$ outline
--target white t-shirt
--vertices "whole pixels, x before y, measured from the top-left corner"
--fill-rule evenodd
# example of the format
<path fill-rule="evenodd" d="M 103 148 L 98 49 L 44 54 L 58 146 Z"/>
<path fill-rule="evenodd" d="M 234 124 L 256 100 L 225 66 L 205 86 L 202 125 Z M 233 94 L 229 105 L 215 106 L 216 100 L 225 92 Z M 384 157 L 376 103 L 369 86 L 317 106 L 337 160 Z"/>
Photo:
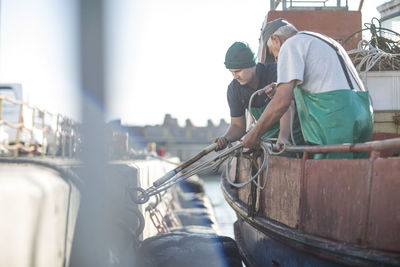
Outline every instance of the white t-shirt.
<path fill-rule="evenodd" d="M 285 41 L 282 46 L 278 55 L 277 83 L 286 83 L 294 80 L 298 80 L 297 85 L 298 87 L 311 93 L 318 93 L 342 89 L 350 89 L 349 85 L 335 50 L 329 45 L 323 41 L 313 36 L 302 34 L 300 32 Z M 362 87 L 363 86 L 352 63 L 345 50 L 336 42 L 332 40 L 336 44 L 345 60 L 348 69 L 352 68 Z M 360 90 L 350 71 L 348 72 L 355 90 Z"/>

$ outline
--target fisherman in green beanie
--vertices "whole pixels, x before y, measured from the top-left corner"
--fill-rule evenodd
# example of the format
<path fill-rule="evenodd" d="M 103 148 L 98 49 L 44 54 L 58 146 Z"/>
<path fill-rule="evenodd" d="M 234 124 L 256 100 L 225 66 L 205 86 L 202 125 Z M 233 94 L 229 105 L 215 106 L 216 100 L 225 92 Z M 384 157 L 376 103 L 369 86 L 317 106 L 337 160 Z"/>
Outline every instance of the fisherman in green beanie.
<path fill-rule="evenodd" d="M 225 63 L 224 63 L 227 69 L 243 69 L 250 68 L 256 65 L 256 57 L 255 55 L 247 43 L 241 42 L 235 42 L 235 43 L 231 45 L 226 54 L 225 59 Z"/>
<path fill-rule="evenodd" d="M 277 65 L 274 63 L 269 64 L 256 62 L 256 57 L 252 50 L 246 42 L 235 42 L 228 49 L 225 56 L 225 67 L 231 72 L 233 79 L 228 87 L 227 94 L 227 98 L 230 110 L 231 120 L 230 126 L 224 135 L 214 140 L 218 145 L 216 151 L 224 149 L 230 143 L 239 140 L 246 132 L 246 111 L 249 107 L 250 99 L 254 93 L 251 104 L 250 113 L 253 117 L 253 121 L 258 120 L 274 94 L 274 90 L 263 91 L 256 93 L 259 90 L 276 81 L 277 77 Z M 276 123 L 263 137 L 277 138 L 279 133 L 279 123 Z M 296 134 L 302 136 L 299 127 L 293 127 L 297 130 Z"/>

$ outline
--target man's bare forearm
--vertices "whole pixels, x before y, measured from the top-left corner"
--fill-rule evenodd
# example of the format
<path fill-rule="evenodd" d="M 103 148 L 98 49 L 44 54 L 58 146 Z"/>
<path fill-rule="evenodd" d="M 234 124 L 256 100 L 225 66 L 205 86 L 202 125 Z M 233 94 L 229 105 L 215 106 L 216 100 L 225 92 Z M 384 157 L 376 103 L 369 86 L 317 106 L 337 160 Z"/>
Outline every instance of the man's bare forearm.
<path fill-rule="evenodd" d="M 293 82 L 280 84 L 277 88 L 276 93 L 274 97 L 268 105 L 264 111 L 262 115 L 253 129 L 246 137 L 243 143 L 244 147 L 253 148 L 258 146 L 262 136 L 277 122 L 278 122 L 288 109 L 293 98 L 293 89 L 295 85 L 295 81 L 291 81 Z"/>
<path fill-rule="evenodd" d="M 295 108 L 293 101 L 291 101 L 291 103 L 288 109 L 281 118 L 280 121 L 280 128 L 279 137 L 285 138 L 288 139 L 290 134 L 290 126 L 292 122 L 292 110 L 294 113 L 294 106 Z"/>
<path fill-rule="evenodd" d="M 239 140 L 245 133 L 245 129 L 241 127 L 239 127 L 235 125 L 231 125 L 228 129 L 227 131 L 224 135 L 228 140 L 229 142 L 233 142 Z"/>
<path fill-rule="evenodd" d="M 257 123 L 253 130 L 254 130 L 257 137 L 262 138 L 260 137 L 266 133 L 271 127 L 283 117 L 284 120 L 288 118 L 283 115 L 290 116 L 288 109 L 290 105 L 290 99 L 288 99 L 289 96 L 278 87 L 277 92 L 275 96 L 271 101 Z"/>

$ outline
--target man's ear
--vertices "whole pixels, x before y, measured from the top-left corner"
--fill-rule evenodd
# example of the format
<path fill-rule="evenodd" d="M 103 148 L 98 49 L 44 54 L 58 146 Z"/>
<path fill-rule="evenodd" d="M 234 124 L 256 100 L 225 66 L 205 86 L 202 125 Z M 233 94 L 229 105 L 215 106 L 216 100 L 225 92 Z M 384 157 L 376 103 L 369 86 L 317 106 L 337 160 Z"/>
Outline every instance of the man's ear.
<path fill-rule="evenodd" d="M 278 42 L 279 44 L 280 45 L 281 45 L 281 41 L 279 37 L 276 35 L 271 35 L 271 37 L 269 38 L 271 38 L 273 42 Z"/>

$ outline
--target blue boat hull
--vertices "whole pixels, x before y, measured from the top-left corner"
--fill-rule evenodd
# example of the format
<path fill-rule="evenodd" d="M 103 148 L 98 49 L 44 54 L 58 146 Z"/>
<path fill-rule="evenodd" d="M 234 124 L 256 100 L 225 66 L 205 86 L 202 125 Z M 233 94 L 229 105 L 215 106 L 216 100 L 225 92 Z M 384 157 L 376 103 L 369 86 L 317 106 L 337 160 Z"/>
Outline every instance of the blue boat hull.
<path fill-rule="evenodd" d="M 285 266 L 292 267 L 303 266 L 316 267 L 325 266 L 330 267 L 345 266 L 347 265 L 336 264 L 326 260 L 292 248 L 274 240 L 248 223 L 244 219 L 239 218 L 234 225 L 235 229 L 235 239 L 247 266 Z"/>

